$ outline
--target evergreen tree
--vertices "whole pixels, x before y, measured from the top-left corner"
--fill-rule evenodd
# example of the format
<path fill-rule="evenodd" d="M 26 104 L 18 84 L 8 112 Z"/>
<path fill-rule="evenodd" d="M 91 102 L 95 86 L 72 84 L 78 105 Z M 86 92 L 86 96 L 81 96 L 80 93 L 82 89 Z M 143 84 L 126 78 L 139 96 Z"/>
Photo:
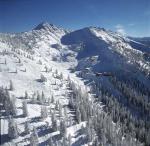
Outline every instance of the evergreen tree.
<path fill-rule="evenodd" d="M 42 99 L 41 103 L 45 103 L 45 95 L 43 91 L 42 92 L 41 99 L 42 97 L 41 101 Z"/>
<path fill-rule="evenodd" d="M 87 138 L 88 142 L 91 142 L 92 140 L 92 135 L 91 128 L 87 126 L 86 129 Z"/>
<path fill-rule="evenodd" d="M 6 58 L 5 57 L 4 63 L 6 66 L 7 62 Z"/>
<path fill-rule="evenodd" d="M 48 141 L 48 146 L 54 146 L 54 143 L 51 136 Z"/>
<path fill-rule="evenodd" d="M 48 70 L 51 72 L 52 72 L 52 67 Z"/>
<path fill-rule="evenodd" d="M 68 146 L 67 140 L 65 136 L 63 137 L 62 146 Z"/>
<path fill-rule="evenodd" d="M 19 136 L 17 125 L 17 124 L 14 120 L 13 118 L 9 117 L 8 122 L 8 136 L 11 138 L 18 138 Z"/>
<path fill-rule="evenodd" d="M 63 75 L 61 71 L 60 75 L 60 79 L 63 80 Z"/>
<path fill-rule="evenodd" d="M 14 96 L 12 96 L 8 104 L 8 109 L 10 114 L 15 116 L 16 114 L 17 116 L 17 112 L 16 101 L 16 97 Z"/>
<path fill-rule="evenodd" d="M 12 80 L 10 80 L 9 89 L 10 91 L 14 90 L 14 88 Z"/>
<path fill-rule="evenodd" d="M 32 94 L 32 102 L 33 104 L 37 103 L 38 98 L 39 94 L 37 91 L 38 96 L 37 94 L 36 96 L 36 93 Z"/>
<path fill-rule="evenodd" d="M 55 108 L 57 110 L 59 110 L 59 101 L 56 101 Z"/>
<path fill-rule="evenodd" d="M 102 135 L 102 144 L 105 145 L 107 141 L 105 134 L 104 132 Z"/>
<path fill-rule="evenodd" d="M 4 108 L 6 112 L 7 115 L 11 114 L 10 113 L 10 101 L 11 103 L 10 99 L 10 95 L 7 89 L 5 90 L 0 88 L 1 90 L 0 99 L 2 99 L 2 103 L 4 103 Z"/>
<path fill-rule="evenodd" d="M 69 104 L 69 106 L 74 109 L 75 107 L 75 105 L 73 95 L 70 97 Z"/>
<path fill-rule="evenodd" d="M 25 97 L 23 98 L 27 99 L 28 98 L 28 94 L 26 90 L 25 93 Z"/>
<path fill-rule="evenodd" d="M 61 104 L 59 102 L 59 116 L 62 117 L 63 113 L 63 109 Z"/>
<path fill-rule="evenodd" d="M 94 145 L 92 146 L 101 146 L 99 144 L 98 137 L 96 137 L 94 141 Z"/>
<path fill-rule="evenodd" d="M 30 145 L 33 146 L 38 146 L 39 144 L 37 131 L 35 127 L 34 126 L 33 132 L 30 136 Z"/>
<path fill-rule="evenodd" d="M 62 136 L 66 136 L 66 122 L 62 120 L 60 122 L 60 133 Z"/>
<path fill-rule="evenodd" d="M 71 135 L 69 133 L 68 140 L 68 146 L 71 146 L 72 142 L 71 141 Z"/>
<path fill-rule="evenodd" d="M 46 77 L 42 74 L 41 73 L 40 80 L 42 82 L 46 82 L 47 81 Z"/>
<path fill-rule="evenodd" d="M 150 131 L 149 129 L 146 135 L 146 144 L 149 145 L 150 145 Z"/>
<path fill-rule="evenodd" d="M 18 60 L 18 63 L 21 63 L 20 57 Z"/>
<path fill-rule="evenodd" d="M 48 98 L 48 104 L 49 106 L 51 102 L 51 98 Z"/>
<path fill-rule="evenodd" d="M 79 109 L 76 110 L 76 115 L 78 123 L 82 122 L 81 121 L 81 113 Z"/>
<path fill-rule="evenodd" d="M 37 92 L 37 100 L 40 101 L 41 101 L 41 97 L 38 91 Z"/>
<path fill-rule="evenodd" d="M 64 108 L 63 113 L 65 121 L 67 118 L 68 120 L 67 108 L 68 107 L 64 107 L 63 110 Z M 62 105 L 59 106 L 61 106 L 61 110 L 62 109 Z"/>
<path fill-rule="evenodd" d="M 51 122 L 52 124 L 52 128 L 55 132 L 57 129 L 57 121 L 54 113 L 52 113 Z"/>
<path fill-rule="evenodd" d="M 48 67 L 47 66 L 43 67 L 45 68 L 45 72 L 48 72 Z"/>
<path fill-rule="evenodd" d="M 23 105 L 22 110 L 23 108 L 23 113 L 24 117 L 27 117 L 28 115 L 27 102 L 25 99 L 22 104 Z"/>
<path fill-rule="evenodd" d="M 42 61 L 40 60 L 39 59 L 38 64 L 42 65 Z"/>
<path fill-rule="evenodd" d="M 41 106 L 41 115 L 42 119 L 44 119 L 48 117 L 48 113 L 47 108 L 46 106 Z"/>
<path fill-rule="evenodd" d="M 30 134 L 30 126 L 28 121 L 26 121 L 25 124 L 25 132 L 26 134 Z"/>
<path fill-rule="evenodd" d="M 52 93 L 51 99 L 51 103 L 54 103 L 55 102 L 54 97 L 54 95 Z"/>

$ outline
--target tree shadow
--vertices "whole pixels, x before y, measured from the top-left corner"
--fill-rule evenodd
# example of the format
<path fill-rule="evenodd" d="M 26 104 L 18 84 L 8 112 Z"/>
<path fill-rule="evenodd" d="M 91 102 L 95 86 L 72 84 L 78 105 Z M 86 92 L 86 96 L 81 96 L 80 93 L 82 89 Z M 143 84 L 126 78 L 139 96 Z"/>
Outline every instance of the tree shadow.
<path fill-rule="evenodd" d="M 2 118 L 2 116 L 7 117 L 8 115 L 6 112 L 1 110 L 0 113 L 0 117 L 1 115 L 0 119 L 4 119 L 6 118 Z"/>
<path fill-rule="evenodd" d="M 17 118 L 25 118 L 24 114 L 20 114 L 22 115 L 17 115 L 13 117 Z"/>
<path fill-rule="evenodd" d="M 80 137 L 79 139 L 72 144 L 72 146 L 77 146 L 84 145 L 86 143 L 87 139 L 86 137 Z"/>
<path fill-rule="evenodd" d="M 35 117 L 30 119 L 30 123 L 39 122 L 42 120 L 40 116 L 39 117 Z"/>
<path fill-rule="evenodd" d="M 38 133 L 38 135 L 39 137 L 44 136 L 50 133 L 51 133 L 55 131 L 51 128 L 47 128 L 46 126 L 39 126 L 41 127 L 36 128 L 40 130 Z"/>
<path fill-rule="evenodd" d="M 11 140 L 8 136 L 8 134 L 5 134 L 1 135 L 0 133 L 0 145 L 4 145 L 3 144 L 10 141 Z"/>
<path fill-rule="evenodd" d="M 53 135 L 52 139 L 54 143 L 55 146 L 57 144 L 54 142 L 61 140 L 62 138 L 63 137 L 59 134 L 54 136 Z M 49 139 L 47 140 L 40 143 L 39 142 L 39 146 L 44 146 L 48 145 L 48 143 Z"/>
<path fill-rule="evenodd" d="M 39 79 L 34 80 L 41 83 L 45 82 L 40 79 Z"/>
<path fill-rule="evenodd" d="M 75 138 L 76 138 L 84 133 L 82 129 L 78 130 L 76 136 L 75 134 Z"/>
<path fill-rule="evenodd" d="M 22 99 L 28 99 L 22 96 L 19 97 L 17 97 L 15 98 Z"/>
<path fill-rule="evenodd" d="M 28 134 L 24 131 L 23 132 L 19 134 L 19 136 L 23 137 Z"/>
<path fill-rule="evenodd" d="M 14 71 L 10 71 L 7 73 L 11 73 L 16 74 L 18 72 Z"/>

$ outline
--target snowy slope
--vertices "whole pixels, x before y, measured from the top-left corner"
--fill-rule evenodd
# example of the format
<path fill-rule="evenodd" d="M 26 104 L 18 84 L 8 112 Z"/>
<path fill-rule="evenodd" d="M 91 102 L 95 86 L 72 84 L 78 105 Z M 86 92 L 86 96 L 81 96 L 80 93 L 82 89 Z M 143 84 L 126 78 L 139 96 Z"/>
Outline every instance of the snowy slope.
<path fill-rule="evenodd" d="M 132 47 L 129 42 L 130 40 L 119 35 L 119 34 L 99 28 L 89 27 L 91 28 L 86 28 L 70 33 L 66 35 L 62 38 L 62 43 L 71 45 L 72 44 L 82 44 L 81 47 L 81 51 L 79 51 L 79 53 L 77 57 L 79 60 L 83 58 L 88 57 L 99 55 L 99 62 L 103 62 L 105 67 L 111 68 L 109 64 L 111 63 L 112 68 L 116 67 L 119 68 L 121 64 L 122 66 L 122 61 L 129 64 L 133 64 L 133 66 L 138 66 L 141 70 L 146 71 L 148 75 L 150 71 L 150 66 L 149 61 L 145 60 L 144 55 L 144 53 Z M 116 64 L 119 64 L 118 67 L 117 66 Z"/>
<path fill-rule="evenodd" d="M 72 139 L 72 143 L 78 144 L 78 139 L 82 138 L 82 135 L 76 136 L 76 132 L 80 130 L 82 125 L 85 126 L 85 122 L 78 124 L 74 120 L 76 119 L 74 111 L 67 108 L 70 96 L 71 92 L 68 87 L 68 83 L 67 79 L 69 75 L 74 81 L 83 86 L 83 84 L 74 74 L 70 74 L 68 69 L 75 66 L 77 62 L 75 58 L 76 54 L 77 53 L 70 50 L 64 45 L 60 44 L 60 38 L 68 32 L 62 29 L 50 24 L 46 23 L 42 23 L 35 28 L 31 31 L 17 34 L 1 34 L 0 45 L 0 51 L 1 55 L 0 60 L 0 86 L 8 89 L 10 85 L 10 81 L 12 81 L 14 87 L 13 91 L 10 91 L 10 95 L 16 97 L 17 114 L 15 120 L 17 122 L 19 133 L 23 133 L 24 129 L 23 122 L 30 121 L 31 131 L 33 127 L 39 128 L 39 129 L 47 125 L 51 125 L 51 117 L 46 118 L 43 122 L 41 119 L 34 122 L 34 119 L 38 119 L 41 115 L 41 105 L 32 103 L 33 97 L 34 97 L 43 92 L 47 100 L 51 99 L 53 95 L 55 102 L 50 105 L 46 105 L 48 111 L 54 112 L 55 103 L 59 102 L 63 108 L 62 110 L 67 109 L 67 116 L 70 117 L 66 120 L 70 120 L 74 127 L 70 126 L 67 130 L 67 136 L 71 135 Z M 1 123 L 3 128 L 1 129 L 2 143 L 4 145 L 13 145 L 13 143 L 20 145 L 24 145 L 29 144 L 29 135 L 23 135 L 16 139 L 10 141 L 7 135 L 8 131 L 8 122 L 5 116 L 1 116 L 2 120 Z M 39 142 L 42 146 L 51 137 L 59 135 L 59 131 L 57 131 L 52 133 L 53 132 L 43 133 L 39 138 Z M 25 92 L 27 92 L 29 97 L 27 106 L 29 113 L 28 117 L 23 117 L 22 107 L 22 103 L 24 100 Z M 46 78 L 47 82 L 41 82 L 41 73 Z M 59 78 L 62 72 L 63 79 Z M 45 73 L 45 67 L 49 70 Z M 63 114 L 61 118 L 65 118 Z M 57 120 L 59 125 L 60 120 Z M 40 130 L 37 131 L 40 133 Z"/>
<path fill-rule="evenodd" d="M 69 103 L 71 96 L 77 96 L 81 92 L 84 98 L 85 94 L 89 98 L 87 102 L 91 103 L 91 107 L 98 107 L 103 114 L 102 103 L 100 102 L 96 102 L 95 96 L 96 92 L 93 93 L 94 83 L 100 83 L 102 86 L 107 88 L 117 97 L 123 94 L 109 81 L 108 77 L 102 76 L 100 79 L 95 76 L 95 72 L 102 73 L 110 73 L 114 76 L 124 76 L 135 77 L 149 89 L 150 89 L 149 84 L 150 63 L 148 59 L 145 59 L 144 53 L 138 49 L 134 48 L 130 43 L 130 39 L 123 37 L 116 33 L 100 28 L 91 27 L 71 32 L 67 31 L 52 24 L 45 23 L 41 23 L 31 31 L 13 34 L 0 34 L 0 87 L 9 89 L 10 81 L 13 81 L 14 90 L 9 91 L 11 97 L 15 96 L 16 98 L 17 114 L 15 118 L 17 123 L 20 135 L 18 138 L 11 140 L 8 137 L 8 117 L 2 114 L 1 119 L 3 127 L 1 130 L 1 136 L 3 136 L 2 145 L 13 145 L 13 143 L 17 143 L 19 145 L 30 145 L 30 134 L 24 135 L 24 124 L 26 121 L 30 121 L 31 131 L 35 126 L 38 132 L 40 145 L 46 145 L 50 137 L 54 137 L 54 143 L 58 141 L 57 145 L 62 145 L 63 140 L 59 138 L 60 131 L 59 128 L 55 131 L 51 131 L 52 119 L 51 112 L 55 114 L 59 126 L 61 119 L 67 119 L 68 125 L 66 134 L 71 140 L 72 146 L 88 145 L 93 142 L 87 141 L 86 136 L 88 132 L 82 127 L 86 127 L 87 120 L 79 123 L 76 121 L 77 117 L 75 109 L 69 109 Z M 43 93 L 47 103 L 43 106 L 48 109 L 48 116 L 43 121 L 41 118 L 41 110 L 42 104 L 34 102 L 34 98 Z M 25 92 L 28 92 L 27 107 L 29 114 L 26 118 L 22 116 L 22 103 L 24 100 Z M 118 130 L 121 127 L 114 127 L 118 125 L 111 121 L 110 124 L 113 130 L 116 128 L 114 135 L 119 133 Z M 61 117 L 57 108 L 57 104 L 59 101 L 63 113 Z M 47 100 L 52 100 L 53 96 L 55 101 L 49 104 Z M 47 79 L 42 82 L 42 76 Z M 93 141 L 96 141 L 96 136 L 93 136 Z M 110 143 L 109 142 L 105 142 L 106 146 Z M 123 136 L 119 139 L 125 139 Z"/>
<path fill-rule="evenodd" d="M 76 68 L 79 72 L 79 76 L 87 80 L 87 83 L 91 82 L 93 86 L 93 79 L 95 84 L 95 82 L 97 82 L 101 84 L 105 88 L 110 91 L 110 93 L 116 96 L 122 96 L 115 88 L 109 80 L 108 78 L 115 77 L 126 80 L 136 80 L 136 82 L 140 82 L 142 84 L 148 89 L 148 94 L 150 90 L 150 64 L 149 57 L 145 55 L 146 54 L 142 51 L 141 51 L 135 47 L 135 48 L 130 44 L 132 40 L 129 39 L 111 31 L 106 30 L 102 28 L 90 27 L 72 32 L 62 37 L 62 43 L 66 45 L 72 45 L 74 48 L 78 53 L 77 57 L 78 61 L 78 64 Z M 97 73 L 98 73 L 100 77 L 97 77 Z M 78 47 L 76 47 L 77 45 L 78 43 Z M 141 43 L 139 46 L 140 47 Z"/>

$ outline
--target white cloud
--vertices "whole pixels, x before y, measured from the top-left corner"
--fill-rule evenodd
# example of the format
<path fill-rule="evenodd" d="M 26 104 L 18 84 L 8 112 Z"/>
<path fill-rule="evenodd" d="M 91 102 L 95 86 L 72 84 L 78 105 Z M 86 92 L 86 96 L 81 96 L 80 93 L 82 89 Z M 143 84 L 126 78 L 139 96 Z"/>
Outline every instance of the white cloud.
<path fill-rule="evenodd" d="M 126 35 L 126 32 L 123 25 L 119 24 L 118 23 L 115 27 L 117 32 L 122 35 Z"/>

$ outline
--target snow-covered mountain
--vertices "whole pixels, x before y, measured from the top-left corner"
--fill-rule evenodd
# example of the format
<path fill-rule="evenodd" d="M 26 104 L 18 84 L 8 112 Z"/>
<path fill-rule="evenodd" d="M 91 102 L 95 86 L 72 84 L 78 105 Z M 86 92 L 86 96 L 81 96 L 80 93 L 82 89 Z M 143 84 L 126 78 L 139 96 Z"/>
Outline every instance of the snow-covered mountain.
<path fill-rule="evenodd" d="M 48 23 L 41 23 L 31 31 L 11 34 L 0 34 L 0 68 L 1 104 L 2 108 L 1 117 L 1 122 L 3 129 L 1 127 L 2 145 L 13 145 L 13 143 L 20 145 L 26 145 L 39 143 L 39 145 L 60 145 L 64 146 L 69 145 L 75 146 L 88 145 L 92 145 L 99 146 L 99 144 L 105 146 L 110 145 L 115 146 L 146 145 L 150 144 L 149 138 L 150 134 L 149 128 L 147 128 L 150 123 L 150 72 L 150 59 L 149 52 L 150 46 L 132 38 L 126 38 L 114 32 L 103 29 L 105 28 L 89 27 L 74 31 L 69 31 Z M 15 133 L 11 138 L 10 134 L 11 130 Z M 24 115 L 25 111 L 28 111 L 28 114 Z M 10 112 L 11 107 L 14 112 Z M 143 128 L 142 132 L 138 132 Z"/>
<path fill-rule="evenodd" d="M 130 39 L 136 41 L 137 42 L 141 42 L 139 43 L 144 44 L 142 45 L 148 48 L 150 48 L 150 37 L 142 37 L 138 38 L 134 37 L 129 37 Z"/>
<path fill-rule="evenodd" d="M 149 69 L 150 65 L 148 61 L 144 58 L 144 53 L 134 48 L 130 45 L 130 40 L 110 31 L 108 31 L 104 29 L 91 27 L 92 28 L 85 28 L 81 30 L 75 31 L 66 35 L 62 38 L 62 43 L 69 45 L 74 44 L 78 44 L 82 43 L 83 44 L 82 49 L 79 53 L 77 58 L 80 60 L 80 59 L 94 56 L 99 55 L 99 59 L 100 64 L 97 65 L 99 66 L 104 64 L 105 68 L 103 69 L 103 67 L 98 68 L 99 70 L 105 70 L 107 67 L 109 71 L 110 70 L 121 69 L 124 62 L 124 64 L 126 64 L 136 66 L 147 73 L 148 74 L 150 70 Z"/>

